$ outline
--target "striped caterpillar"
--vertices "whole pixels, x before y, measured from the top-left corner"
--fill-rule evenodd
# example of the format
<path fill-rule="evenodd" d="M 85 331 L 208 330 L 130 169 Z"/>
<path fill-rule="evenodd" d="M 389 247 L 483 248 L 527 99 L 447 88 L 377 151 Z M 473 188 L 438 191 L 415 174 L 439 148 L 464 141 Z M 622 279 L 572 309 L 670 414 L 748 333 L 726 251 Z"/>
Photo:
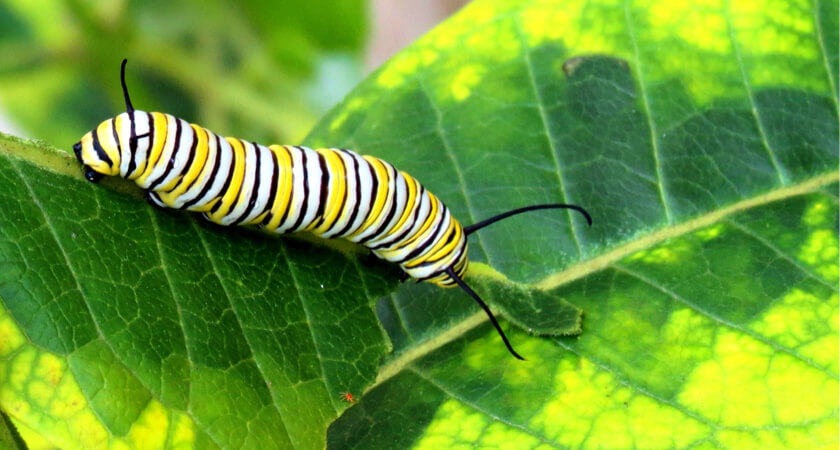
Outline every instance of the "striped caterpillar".
<path fill-rule="evenodd" d="M 576 210 L 591 224 L 590 215 L 580 206 L 565 204 L 541 204 L 515 209 L 466 227 L 458 222 L 443 203 L 411 176 L 379 158 L 358 154 L 349 150 L 328 148 L 312 149 L 299 146 L 265 146 L 231 137 L 222 137 L 206 129 L 165 113 L 140 111 L 133 108 L 125 81 L 125 59 L 121 66 L 121 82 L 127 111 L 104 121 L 72 147 L 77 159 L 83 165 L 86 179 L 94 183 L 104 176 L 120 176 L 133 181 L 146 192 L 147 199 L 157 206 L 200 212 L 210 221 L 223 225 L 252 225 L 278 233 L 308 231 L 324 238 L 341 238 L 363 245 L 380 258 L 399 265 L 407 277 L 445 287 L 458 286 L 470 295 L 483 309 L 513 356 L 523 359 L 513 348 L 487 305 L 463 280 L 468 265 L 466 236 L 499 220 L 531 210 L 561 208 Z"/>

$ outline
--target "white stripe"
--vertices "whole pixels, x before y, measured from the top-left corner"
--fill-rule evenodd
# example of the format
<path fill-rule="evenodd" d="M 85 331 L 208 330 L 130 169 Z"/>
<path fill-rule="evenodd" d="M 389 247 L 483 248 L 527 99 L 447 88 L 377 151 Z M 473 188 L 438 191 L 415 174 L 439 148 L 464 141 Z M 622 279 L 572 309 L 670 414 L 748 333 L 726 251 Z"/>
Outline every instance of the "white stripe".
<path fill-rule="evenodd" d="M 246 224 L 250 222 L 265 211 L 271 192 L 272 176 L 277 162 L 274 154 L 271 150 L 264 146 L 258 144 L 257 149 L 260 154 L 260 182 L 258 186 L 257 198 L 253 209 L 250 214 L 243 219 L 242 223 Z"/>
<path fill-rule="evenodd" d="M 162 176 L 167 166 L 175 147 L 176 129 L 176 122 L 180 122 L 182 129 L 182 140 L 184 131 L 183 127 L 188 127 L 189 125 L 184 121 L 168 115 L 167 120 L 167 125 L 172 131 L 167 134 L 167 138 L 160 156 L 154 168 L 150 174 L 146 179 L 146 183 L 140 186 L 141 188 L 146 189 L 156 180 Z M 126 125 L 127 130 L 130 125 Z M 162 185 L 164 183 L 160 183 L 158 186 Z"/>
<path fill-rule="evenodd" d="M 407 195 L 408 197 L 407 181 L 403 175 L 395 168 L 394 169 L 397 179 L 395 180 L 396 190 L 396 195 L 395 199 L 396 203 L 396 210 L 388 223 L 382 231 L 380 236 L 366 243 L 367 246 L 374 246 L 383 241 L 393 236 L 393 234 L 388 232 L 392 227 L 396 225 L 399 220 L 402 216 L 406 207 Z M 387 210 L 383 214 L 387 214 Z"/>
<path fill-rule="evenodd" d="M 303 229 L 312 223 L 317 213 L 320 202 L 327 199 L 320 199 L 320 193 L 322 181 L 328 174 L 323 174 L 320 165 L 320 161 L 319 154 L 315 151 L 306 147 L 298 147 L 306 153 L 307 161 L 306 168 L 308 177 L 307 179 L 309 199 L 303 220 L 297 229 Z"/>
<path fill-rule="evenodd" d="M 214 181 L 209 178 L 215 166 L 216 155 L 218 151 L 216 141 L 216 136 L 210 133 L 207 144 L 208 146 L 207 159 L 203 167 L 199 173 L 196 180 L 190 188 L 176 199 L 173 208 L 179 208 L 191 200 L 198 196 L 207 184 Z M 197 203 L 192 206 L 188 209 L 196 209 Z"/>
<path fill-rule="evenodd" d="M 371 173 L 373 168 L 368 161 L 358 154 L 348 150 L 352 157 L 358 162 L 359 168 L 359 175 L 361 187 L 360 191 L 361 195 L 355 202 L 359 210 L 351 226 L 344 235 L 334 237 L 342 237 L 353 233 L 361 227 L 369 214 L 371 197 L 376 193 L 372 193 L 373 185 L 373 179 Z"/>
<path fill-rule="evenodd" d="M 344 228 L 347 224 L 357 201 L 356 194 L 356 185 L 357 187 L 356 176 L 357 171 L 354 165 L 355 157 L 347 151 L 337 149 L 333 149 L 342 160 L 345 168 L 345 200 L 343 208 L 333 226 L 322 235 L 325 238 L 334 238 L 336 234 Z M 364 167 L 358 168 L 364 170 Z"/>
<path fill-rule="evenodd" d="M 432 233 L 445 233 L 447 227 L 451 218 L 448 209 L 442 208 L 444 210 L 438 213 L 430 227 L 423 232 L 421 236 L 411 244 L 386 257 L 382 255 L 382 258 L 392 262 L 399 261 L 403 259 L 421 245 L 425 246 L 423 252 L 417 255 L 413 259 L 404 262 L 406 264 L 424 256 L 434 246 L 435 240 L 426 242 L 432 235 Z"/>
<path fill-rule="evenodd" d="M 389 242 L 389 246 L 382 250 L 399 246 L 399 244 L 412 237 L 422 225 L 428 216 L 431 204 L 427 191 L 423 190 L 419 182 L 412 178 L 412 181 L 415 185 L 416 194 L 408 216 L 405 222 L 395 231 L 385 238 L 379 239 L 375 245 L 370 243 L 367 245 L 372 246 L 379 245 L 385 242 Z M 395 236 L 405 235 L 398 241 L 390 242 Z"/>
<path fill-rule="evenodd" d="M 155 204 L 160 207 L 169 207 L 163 203 L 160 199 L 157 193 L 153 191 L 149 191 L 151 192 L 148 192 L 148 198 Z"/>
<path fill-rule="evenodd" d="M 127 146 L 123 147 L 121 154 L 120 169 L 121 176 L 125 177 L 127 174 L 129 165 L 133 156 L 136 156 L 141 153 L 145 157 L 149 144 L 150 139 L 144 138 L 136 141 L 137 148 L 135 153 L 132 156 L 131 149 Z M 133 114 L 136 135 L 140 135 L 149 132 L 149 127 L 150 127 L 148 114 L 146 112 L 135 110 Z M 130 137 L 130 123 L 129 125 L 128 134 Z"/>
<path fill-rule="evenodd" d="M 377 230 L 379 226 L 384 220 L 392 204 L 395 200 L 395 189 L 396 177 L 394 168 L 389 163 L 382 161 L 388 175 L 389 180 L 387 193 L 386 194 L 386 201 L 375 220 L 370 226 L 359 235 L 350 240 L 354 242 L 358 242 L 372 235 Z M 381 179 L 380 179 L 380 186 L 382 181 Z"/>
<path fill-rule="evenodd" d="M 193 141 L 197 138 L 195 130 L 187 123 L 182 123 L 181 136 L 177 146 L 170 157 L 166 162 L 168 165 L 169 159 L 175 158 L 173 168 L 163 181 L 158 184 L 158 188 L 165 186 L 177 178 L 183 176 L 183 172 L 189 156 Z"/>
<path fill-rule="evenodd" d="M 403 267 L 404 271 L 414 278 L 423 278 L 428 277 L 447 268 L 456 264 L 460 258 L 466 247 L 464 244 L 464 236 L 462 232 L 457 248 L 442 258 L 431 265 L 409 269 Z"/>
<path fill-rule="evenodd" d="M 219 170 L 213 179 L 211 187 L 205 195 L 195 203 L 195 205 L 189 209 L 198 209 L 206 205 L 211 201 L 222 194 L 222 189 L 229 173 L 233 170 L 233 151 L 226 139 L 222 137 L 218 140 L 221 144 L 219 151 L 221 151 L 221 156 Z"/>
<path fill-rule="evenodd" d="M 302 159 L 302 151 L 292 145 L 286 147 L 291 157 L 291 164 L 293 181 L 291 197 L 288 207 L 289 211 L 284 221 L 279 224 L 278 228 L 274 231 L 277 233 L 285 233 L 296 222 L 297 218 L 301 211 L 303 196 L 303 187 L 304 169 Z M 283 211 L 276 212 L 282 215 Z"/>

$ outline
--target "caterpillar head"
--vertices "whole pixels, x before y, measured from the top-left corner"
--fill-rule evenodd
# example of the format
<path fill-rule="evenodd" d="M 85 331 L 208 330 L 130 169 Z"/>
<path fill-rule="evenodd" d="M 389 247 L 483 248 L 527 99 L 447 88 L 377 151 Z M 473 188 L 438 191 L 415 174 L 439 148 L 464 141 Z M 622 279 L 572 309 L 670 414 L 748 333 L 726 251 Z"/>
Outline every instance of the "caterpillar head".
<path fill-rule="evenodd" d="M 121 119 L 124 113 L 116 118 L 105 120 L 95 128 L 83 136 L 80 141 L 72 146 L 77 159 L 84 167 L 85 179 L 95 183 L 105 175 L 119 175 L 120 161 L 120 142 L 115 138 L 114 125 L 117 119 Z"/>
<path fill-rule="evenodd" d="M 84 167 L 85 177 L 92 182 L 97 182 L 104 176 L 111 176 L 118 175 L 127 176 L 132 169 L 131 162 L 135 155 L 145 155 L 150 144 L 150 115 L 142 111 L 132 110 L 106 120 L 85 135 L 73 147 L 76 158 Z"/>
<path fill-rule="evenodd" d="M 123 155 L 133 155 L 138 149 L 138 145 L 149 145 L 140 138 L 148 135 L 148 114 L 141 111 L 135 111 L 131 103 L 125 81 L 125 67 L 127 60 L 123 59 L 121 67 L 121 80 L 126 106 L 126 111 L 113 118 L 107 119 L 82 137 L 80 141 L 72 146 L 77 159 L 84 167 L 84 174 L 86 179 L 92 182 L 96 182 L 106 175 L 111 176 L 121 174 Z M 144 124 L 146 129 L 141 131 Z"/>

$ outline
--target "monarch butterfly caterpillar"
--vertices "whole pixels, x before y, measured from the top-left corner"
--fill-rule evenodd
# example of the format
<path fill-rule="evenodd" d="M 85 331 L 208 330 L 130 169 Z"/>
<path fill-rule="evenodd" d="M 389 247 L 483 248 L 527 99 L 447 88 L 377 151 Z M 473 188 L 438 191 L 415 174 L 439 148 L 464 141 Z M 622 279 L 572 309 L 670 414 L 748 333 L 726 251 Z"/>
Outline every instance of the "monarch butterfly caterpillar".
<path fill-rule="evenodd" d="M 222 137 L 206 129 L 164 113 L 134 110 L 125 81 L 125 59 L 121 66 L 121 83 L 127 111 L 104 121 L 73 146 L 75 155 L 84 168 L 86 179 L 94 183 L 104 176 L 121 176 L 133 181 L 146 192 L 147 199 L 158 206 L 201 212 L 207 220 L 224 225 L 255 225 L 277 233 L 308 231 L 325 238 L 342 238 L 364 245 L 380 258 L 399 265 L 407 277 L 445 287 L 459 286 L 481 306 L 512 355 L 524 360 L 513 348 L 487 305 L 463 280 L 468 265 L 466 236 L 499 220 L 531 210 L 561 208 L 576 210 L 591 224 L 591 217 L 582 207 L 568 204 L 543 204 L 518 208 L 465 227 L 458 222 L 443 203 L 409 174 L 399 171 L 386 161 L 348 150 L 329 148 L 312 149 L 299 146 L 265 146 L 231 137 Z"/>

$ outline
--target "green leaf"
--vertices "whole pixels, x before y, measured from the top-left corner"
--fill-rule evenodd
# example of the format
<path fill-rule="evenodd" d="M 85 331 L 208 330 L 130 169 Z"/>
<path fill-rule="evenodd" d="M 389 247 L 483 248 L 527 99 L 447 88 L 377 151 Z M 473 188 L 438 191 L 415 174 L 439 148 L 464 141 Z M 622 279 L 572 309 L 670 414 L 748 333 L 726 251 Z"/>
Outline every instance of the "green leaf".
<path fill-rule="evenodd" d="M 544 290 L 584 309 L 583 334 L 575 338 L 532 339 L 509 326 L 513 343 L 529 362 L 508 359 L 487 322 L 478 321 L 463 295 L 422 286 L 402 288 L 379 308 L 397 354 L 381 371 L 377 386 L 329 428 L 330 446 L 367 448 L 476 446 L 625 447 L 705 446 L 748 447 L 834 446 L 838 443 L 837 152 L 837 2 L 726 2 L 715 6 L 690 3 L 477 1 L 405 51 L 363 83 L 311 133 L 309 143 L 355 148 L 384 157 L 416 176 L 466 223 L 530 203 L 569 202 L 587 207 L 595 222 L 589 229 L 574 214 L 536 213 L 495 225 L 472 239 L 471 256 L 512 280 Z"/>
<path fill-rule="evenodd" d="M 224 446 L 368 447 L 447 446 L 644 447 L 835 447 L 838 440 L 837 91 L 837 4 L 731 2 L 719 5 L 478 0 L 372 75 L 318 125 L 307 140 L 310 145 L 344 146 L 385 158 L 417 177 L 466 224 L 523 204 L 563 201 L 583 205 L 593 214 L 593 227 L 573 212 L 546 211 L 503 221 L 472 237 L 469 282 L 507 319 L 503 326 L 527 362 L 513 360 L 482 314 L 463 292 L 410 282 L 375 306 L 395 351 L 378 367 L 388 347 L 372 309 L 372 300 L 396 289 L 394 268 L 368 261 L 346 247 L 323 248 L 311 243 L 201 225 L 193 219 L 150 209 L 119 182 L 103 187 L 83 183 L 74 162 L 36 144 L 9 139 L 0 140 L 0 300 L 0 406 L 15 419 L 64 447 L 99 444 Z M 347 406 L 342 391 L 360 399 L 324 431 Z"/>

